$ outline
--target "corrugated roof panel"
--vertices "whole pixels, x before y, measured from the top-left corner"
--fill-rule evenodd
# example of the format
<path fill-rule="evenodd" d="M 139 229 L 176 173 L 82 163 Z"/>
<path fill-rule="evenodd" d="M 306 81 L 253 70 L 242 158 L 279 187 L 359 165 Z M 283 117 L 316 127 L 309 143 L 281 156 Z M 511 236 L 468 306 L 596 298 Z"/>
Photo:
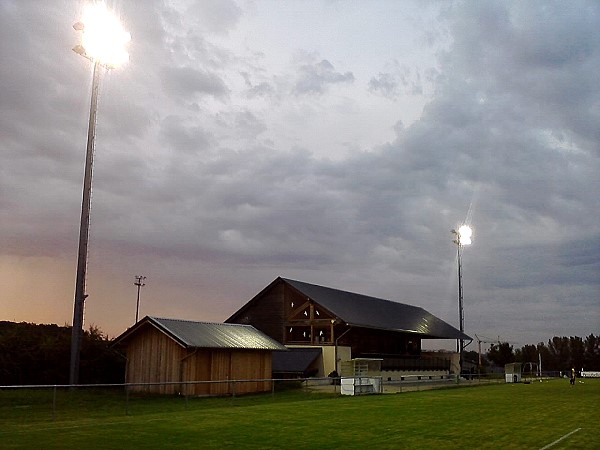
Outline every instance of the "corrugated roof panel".
<path fill-rule="evenodd" d="M 184 320 L 148 317 L 148 319 L 186 347 L 211 348 L 228 348 L 270 350 L 287 350 L 285 346 L 274 340 L 250 325 L 198 322 Z"/>

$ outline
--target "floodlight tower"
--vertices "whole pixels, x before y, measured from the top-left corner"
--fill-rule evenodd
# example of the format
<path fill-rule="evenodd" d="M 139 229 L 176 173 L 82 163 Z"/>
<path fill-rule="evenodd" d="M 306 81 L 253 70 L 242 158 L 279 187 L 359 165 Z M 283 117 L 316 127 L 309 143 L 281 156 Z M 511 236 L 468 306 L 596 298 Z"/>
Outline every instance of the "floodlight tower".
<path fill-rule="evenodd" d="M 84 11 L 82 20 L 74 24 L 73 28 L 78 31 L 82 31 L 82 42 L 72 49 L 77 53 L 93 62 L 93 73 L 84 176 L 80 225 L 78 255 L 72 333 L 69 381 L 71 385 L 78 384 L 79 378 L 79 371 L 80 353 L 83 329 L 84 302 L 87 296 L 85 292 L 88 248 L 88 243 L 94 148 L 100 73 L 102 68 L 109 69 L 117 67 L 128 61 L 129 57 L 124 45 L 131 39 L 130 34 L 123 29 L 117 18 L 110 13 L 103 2 L 89 4 Z"/>
<path fill-rule="evenodd" d="M 451 230 L 451 233 L 455 235 L 453 242 L 457 245 L 458 280 L 458 300 L 459 322 L 459 326 L 461 334 L 464 334 L 464 320 L 463 297 L 462 274 L 462 246 L 469 245 L 472 243 L 472 229 L 467 225 L 463 224 L 458 230 Z M 461 338 L 457 340 L 457 350 L 459 354 L 459 374 L 462 373 L 464 342 L 461 335 Z"/>

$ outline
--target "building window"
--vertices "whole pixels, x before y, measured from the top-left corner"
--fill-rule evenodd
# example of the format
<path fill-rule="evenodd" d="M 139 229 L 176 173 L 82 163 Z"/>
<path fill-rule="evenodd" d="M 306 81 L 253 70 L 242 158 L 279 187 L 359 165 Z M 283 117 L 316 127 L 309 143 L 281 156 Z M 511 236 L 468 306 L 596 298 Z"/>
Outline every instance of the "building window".
<path fill-rule="evenodd" d="M 331 331 L 329 327 L 327 328 L 315 328 L 315 343 L 331 343 Z"/>
<path fill-rule="evenodd" d="M 311 332 L 310 327 L 306 326 L 295 326 L 288 328 L 288 332 L 286 337 L 288 342 L 309 343 L 311 342 Z"/>

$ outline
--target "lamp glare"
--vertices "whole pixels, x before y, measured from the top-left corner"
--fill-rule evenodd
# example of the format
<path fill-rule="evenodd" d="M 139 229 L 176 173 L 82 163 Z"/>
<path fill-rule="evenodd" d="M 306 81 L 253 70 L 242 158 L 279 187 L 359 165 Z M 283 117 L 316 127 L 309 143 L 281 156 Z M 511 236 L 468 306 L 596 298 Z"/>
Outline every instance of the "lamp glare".
<path fill-rule="evenodd" d="M 462 245 L 470 245 L 472 242 L 472 230 L 469 226 L 465 225 L 463 225 L 459 228 L 458 232 L 458 236 L 459 244 Z"/>
<path fill-rule="evenodd" d="M 103 2 L 89 4 L 84 11 L 82 20 L 83 26 L 82 45 L 85 49 L 86 55 L 92 59 L 110 67 L 116 67 L 126 63 L 129 59 L 129 55 L 124 46 L 132 39 L 130 33 L 126 32 L 117 18 L 111 14 Z"/>

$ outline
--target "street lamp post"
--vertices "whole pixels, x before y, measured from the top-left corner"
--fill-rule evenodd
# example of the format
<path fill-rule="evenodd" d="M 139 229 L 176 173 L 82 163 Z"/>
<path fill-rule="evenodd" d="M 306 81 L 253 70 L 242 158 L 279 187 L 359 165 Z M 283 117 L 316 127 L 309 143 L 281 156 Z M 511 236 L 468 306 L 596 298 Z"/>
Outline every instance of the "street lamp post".
<path fill-rule="evenodd" d="M 100 74 L 102 67 L 109 69 L 126 62 L 128 55 L 124 48 L 124 44 L 130 40 L 130 35 L 123 30 L 117 19 L 110 14 L 103 2 L 90 5 L 85 11 L 83 19 L 73 25 L 74 29 L 83 32 L 82 43 L 73 47 L 74 51 L 90 60 L 94 63 L 91 96 L 83 187 L 76 279 L 71 347 L 69 381 L 70 385 L 79 384 L 79 372 L 80 354 L 83 330 L 84 303 L 87 296 L 85 292 L 87 263 L 93 165 L 94 148 Z"/>
<path fill-rule="evenodd" d="M 463 296 L 462 273 L 462 246 L 471 244 L 472 230 L 468 225 L 463 225 L 457 230 L 450 230 L 456 236 L 453 241 L 457 246 L 458 279 L 458 301 L 459 323 L 459 327 L 461 335 L 464 334 L 464 319 Z M 459 375 L 462 371 L 463 362 L 464 340 L 461 338 L 457 340 L 457 350 L 459 354 Z"/>

